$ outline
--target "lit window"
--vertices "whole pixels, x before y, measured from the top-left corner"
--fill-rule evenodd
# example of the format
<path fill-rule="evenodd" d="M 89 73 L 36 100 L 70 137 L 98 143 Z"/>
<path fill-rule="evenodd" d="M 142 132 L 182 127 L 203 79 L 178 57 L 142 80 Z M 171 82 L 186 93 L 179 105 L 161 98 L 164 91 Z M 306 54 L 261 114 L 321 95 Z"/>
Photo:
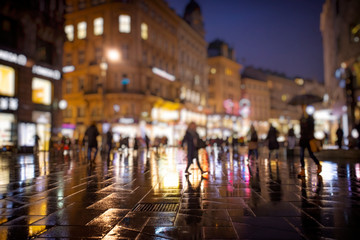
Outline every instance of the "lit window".
<path fill-rule="evenodd" d="M 231 76 L 232 74 L 232 70 L 228 68 L 225 69 L 225 73 L 227 76 Z"/>
<path fill-rule="evenodd" d="M 97 35 L 102 35 L 103 33 L 103 25 L 104 21 L 102 17 L 101 17 L 94 19 L 94 35 L 99 36 Z"/>
<path fill-rule="evenodd" d="M 283 94 L 281 98 L 283 102 L 286 102 L 287 98 L 287 95 L 285 94 Z"/>
<path fill-rule="evenodd" d="M 149 39 L 148 38 L 148 25 L 146 23 L 142 23 L 141 26 L 141 38 L 145 40 Z"/>
<path fill-rule="evenodd" d="M 66 89 L 65 87 L 66 94 L 70 94 L 72 90 L 72 80 L 67 80 L 66 83 Z"/>
<path fill-rule="evenodd" d="M 52 87 L 51 82 L 43 79 L 37 78 L 33 78 L 32 83 L 32 100 L 34 103 L 41 104 L 50 105 L 51 103 L 51 99 Z"/>
<path fill-rule="evenodd" d="M 86 31 L 87 27 L 87 23 L 84 21 L 79 23 L 78 22 L 77 29 L 77 35 L 78 39 L 85 39 L 86 37 L 87 32 Z"/>
<path fill-rule="evenodd" d="M 74 39 L 74 26 L 72 25 L 69 25 L 65 26 L 65 31 L 68 41 L 73 41 Z"/>
<path fill-rule="evenodd" d="M 122 33 L 130 33 L 131 29 L 131 19 L 129 15 L 120 15 L 119 18 L 119 31 Z"/>
<path fill-rule="evenodd" d="M 7 66 L 1 65 L 0 66 L 0 95 L 10 96 L 10 97 L 14 96 L 15 92 L 15 70 L 12 68 Z"/>

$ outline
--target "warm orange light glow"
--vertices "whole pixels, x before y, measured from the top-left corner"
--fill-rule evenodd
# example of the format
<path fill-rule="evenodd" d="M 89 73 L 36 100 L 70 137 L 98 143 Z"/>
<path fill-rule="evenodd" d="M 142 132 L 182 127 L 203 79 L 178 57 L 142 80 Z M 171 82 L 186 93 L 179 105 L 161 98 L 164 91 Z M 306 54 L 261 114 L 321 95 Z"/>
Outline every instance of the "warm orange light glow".
<path fill-rule="evenodd" d="M 107 54 L 108 59 L 111 61 L 119 61 L 120 59 L 120 54 L 118 50 L 114 49 L 110 49 Z"/>

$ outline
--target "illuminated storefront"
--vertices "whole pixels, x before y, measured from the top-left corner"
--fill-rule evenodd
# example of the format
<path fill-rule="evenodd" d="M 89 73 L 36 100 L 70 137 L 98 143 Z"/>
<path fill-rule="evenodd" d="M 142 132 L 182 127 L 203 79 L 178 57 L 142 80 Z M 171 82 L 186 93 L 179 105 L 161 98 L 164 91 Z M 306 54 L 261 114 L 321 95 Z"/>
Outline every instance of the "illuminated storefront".
<path fill-rule="evenodd" d="M 40 136 L 40 150 L 48 150 L 52 127 L 52 122 L 53 102 L 54 98 L 53 93 L 54 80 L 60 80 L 61 76 L 60 71 L 33 64 L 33 61 L 28 61 L 25 55 L 14 53 L 0 49 L 0 139 L 0 147 L 8 146 L 12 147 L 17 146 L 20 151 L 31 151 L 35 143 L 35 135 Z M 27 71 L 31 68 L 32 75 L 24 75 L 20 73 Z M 61 91 L 56 91 L 56 95 L 61 94 Z"/>
<path fill-rule="evenodd" d="M 18 99 L 14 98 L 15 92 L 15 72 L 14 68 L 3 65 L 0 65 L 0 146 L 2 151 L 7 150 L 11 147 L 13 147 L 16 135 L 16 118 L 14 114 L 18 107 Z"/>

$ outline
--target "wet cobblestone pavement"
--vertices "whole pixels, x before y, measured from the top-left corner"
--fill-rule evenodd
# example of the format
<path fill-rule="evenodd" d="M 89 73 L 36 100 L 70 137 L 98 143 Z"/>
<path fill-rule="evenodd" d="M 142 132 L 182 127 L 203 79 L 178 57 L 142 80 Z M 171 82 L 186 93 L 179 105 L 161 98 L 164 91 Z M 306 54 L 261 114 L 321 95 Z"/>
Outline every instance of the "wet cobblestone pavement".
<path fill-rule="evenodd" d="M 186 164 L 183 153 L 176 148 L 167 148 L 159 153 L 142 151 L 118 154 L 109 160 L 99 157 L 90 165 L 82 156 L 51 157 L 46 153 L 40 153 L 38 157 L 31 155 L 19 155 L 15 157 L 0 155 L 0 239 L 175 239 L 359 239 L 360 229 L 360 161 L 332 162 L 322 159 L 323 171 L 320 175 L 316 174 L 316 168 L 311 161 L 307 161 L 306 177 L 302 179 L 296 178 L 299 167 L 298 158 L 290 159 L 280 157 L 279 161 L 261 158 L 257 161 L 248 161 L 242 156 L 232 156 L 231 152 L 221 154 L 209 152 L 209 159 L 202 153 L 202 164 L 209 173 L 202 178 L 199 170 L 195 167 L 191 170 L 192 174 L 188 177 L 183 174 Z"/>

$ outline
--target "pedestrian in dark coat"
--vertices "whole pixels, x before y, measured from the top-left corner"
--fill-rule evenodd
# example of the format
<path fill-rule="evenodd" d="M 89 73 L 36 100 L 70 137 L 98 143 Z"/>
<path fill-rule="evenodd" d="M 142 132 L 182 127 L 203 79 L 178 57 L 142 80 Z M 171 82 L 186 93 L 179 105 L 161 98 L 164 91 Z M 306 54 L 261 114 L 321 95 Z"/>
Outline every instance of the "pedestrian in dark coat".
<path fill-rule="evenodd" d="M 268 143 L 269 153 L 269 160 L 271 159 L 271 155 L 274 150 L 276 155 L 276 159 L 278 159 L 278 155 L 279 145 L 277 138 L 279 134 L 278 130 L 274 128 L 272 124 L 271 123 L 267 136 Z"/>
<path fill-rule="evenodd" d="M 301 134 L 300 141 L 300 156 L 301 170 L 299 174 L 298 173 L 298 177 L 305 177 L 305 166 L 304 157 L 305 149 L 308 149 L 309 155 L 313 160 L 318 167 L 317 172 L 318 173 L 322 172 L 322 167 L 319 162 L 319 161 L 313 153 L 310 146 L 310 141 L 314 139 L 314 130 L 315 126 L 314 122 L 314 118 L 306 113 L 306 106 L 304 105 L 302 106 L 303 110 L 303 114 L 300 120 L 300 129 L 301 127 L 300 134 Z"/>
<path fill-rule="evenodd" d="M 185 172 L 188 176 L 190 174 L 188 170 L 190 166 L 193 162 L 194 157 L 195 158 L 197 162 L 197 164 L 201 172 L 201 173 L 205 173 L 202 168 L 199 161 L 198 152 L 198 146 L 200 142 L 200 139 L 198 134 L 196 131 L 196 124 L 192 121 L 189 125 L 181 144 L 183 148 L 186 142 L 187 144 L 187 162 L 188 160 L 187 166 Z"/>
<path fill-rule="evenodd" d="M 342 128 L 339 126 L 336 132 L 337 140 L 337 144 L 340 150 L 342 147 L 343 136 L 344 134 Z"/>
<path fill-rule="evenodd" d="M 252 125 L 251 124 L 249 135 L 250 139 L 248 145 L 248 158 L 250 161 L 250 157 L 254 154 L 257 161 L 258 157 L 258 136 L 254 126 Z"/>
<path fill-rule="evenodd" d="M 95 148 L 95 152 L 93 158 L 95 160 L 97 154 L 98 148 L 97 136 L 99 136 L 99 133 L 95 123 L 92 123 L 87 129 L 85 133 L 85 138 L 87 139 L 88 147 L 88 158 L 89 162 L 92 158 L 91 157 L 92 149 Z"/>

